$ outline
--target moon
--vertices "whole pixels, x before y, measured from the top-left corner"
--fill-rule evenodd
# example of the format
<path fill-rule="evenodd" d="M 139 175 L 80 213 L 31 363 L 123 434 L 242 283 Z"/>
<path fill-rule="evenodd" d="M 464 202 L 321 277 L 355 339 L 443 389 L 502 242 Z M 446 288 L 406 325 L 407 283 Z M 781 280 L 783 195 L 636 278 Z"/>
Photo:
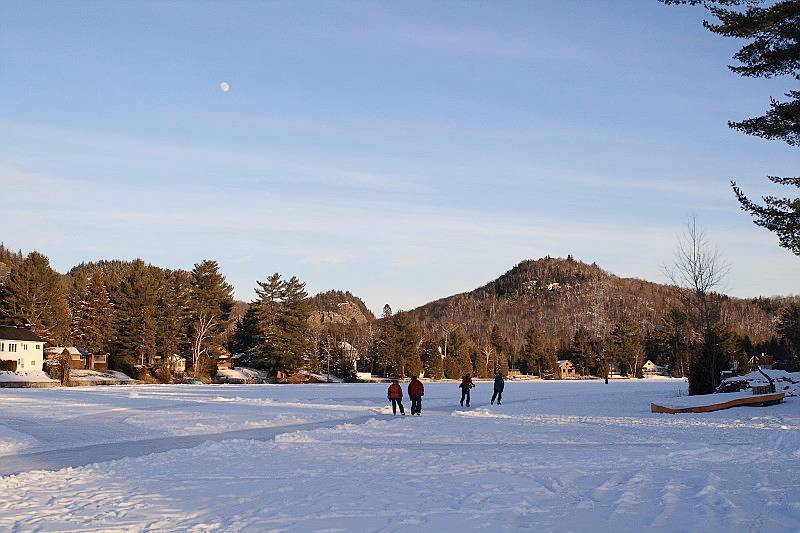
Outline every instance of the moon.
<path fill-rule="evenodd" d="M 219 87 L 221 91 L 226 93 L 229 92 L 230 88 L 230 84 L 227 82 L 224 81 L 219 84 Z"/>

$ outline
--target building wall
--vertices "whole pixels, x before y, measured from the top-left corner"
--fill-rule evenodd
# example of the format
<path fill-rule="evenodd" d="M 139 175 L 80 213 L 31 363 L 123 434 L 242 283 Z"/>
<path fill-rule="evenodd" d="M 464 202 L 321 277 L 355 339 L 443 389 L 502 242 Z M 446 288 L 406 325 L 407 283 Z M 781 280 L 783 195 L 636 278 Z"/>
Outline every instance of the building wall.
<path fill-rule="evenodd" d="M 41 342 L 0 339 L 0 359 L 17 361 L 17 371 L 32 371 L 36 370 L 41 371 L 43 366 L 43 356 L 44 346 Z"/>

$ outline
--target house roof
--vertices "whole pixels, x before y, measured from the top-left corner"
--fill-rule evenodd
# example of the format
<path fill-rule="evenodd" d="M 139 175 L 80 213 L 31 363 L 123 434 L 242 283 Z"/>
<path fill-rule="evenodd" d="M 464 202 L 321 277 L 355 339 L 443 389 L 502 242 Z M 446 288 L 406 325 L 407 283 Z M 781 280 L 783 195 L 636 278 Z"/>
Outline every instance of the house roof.
<path fill-rule="evenodd" d="M 16 340 L 38 342 L 46 342 L 28 329 L 9 326 L 0 326 L 0 339 L 7 340 Z"/>
<path fill-rule="evenodd" d="M 71 347 L 67 347 L 56 346 L 47 348 L 46 352 L 49 354 L 61 355 L 66 349 L 70 355 L 86 355 L 86 352 L 79 349 L 79 348 L 73 346 Z"/>
<path fill-rule="evenodd" d="M 571 361 L 567 359 L 563 360 L 558 360 L 558 364 L 562 366 L 568 363 L 571 364 Z"/>

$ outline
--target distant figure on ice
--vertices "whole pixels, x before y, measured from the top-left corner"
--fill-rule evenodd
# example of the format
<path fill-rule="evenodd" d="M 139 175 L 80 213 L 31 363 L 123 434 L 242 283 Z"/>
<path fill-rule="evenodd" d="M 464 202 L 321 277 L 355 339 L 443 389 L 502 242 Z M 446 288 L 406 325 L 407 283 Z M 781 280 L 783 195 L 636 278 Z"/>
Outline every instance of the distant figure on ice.
<path fill-rule="evenodd" d="M 403 394 L 402 389 L 397 379 L 394 379 L 388 389 L 387 397 L 391 402 L 393 413 L 393 415 L 396 415 L 397 410 L 398 406 L 402 416 L 406 415 L 405 414 L 404 409 L 402 402 Z"/>
<path fill-rule="evenodd" d="M 502 395 L 504 388 L 504 380 L 501 373 L 497 373 L 494 383 L 494 390 L 493 395 L 491 399 L 492 406 L 497 399 L 497 405 L 501 405 Z"/>
<path fill-rule="evenodd" d="M 424 386 L 420 380 L 415 376 L 414 376 L 408 386 L 408 392 L 411 402 L 411 415 L 421 415 L 421 407 L 422 397 L 424 394 Z"/>
<path fill-rule="evenodd" d="M 461 397 L 460 404 L 463 408 L 466 399 L 466 406 L 469 407 L 470 405 L 470 390 L 475 386 L 469 373 L 462 378 L 462 382 L 459 386 L 461 389 Z"/>

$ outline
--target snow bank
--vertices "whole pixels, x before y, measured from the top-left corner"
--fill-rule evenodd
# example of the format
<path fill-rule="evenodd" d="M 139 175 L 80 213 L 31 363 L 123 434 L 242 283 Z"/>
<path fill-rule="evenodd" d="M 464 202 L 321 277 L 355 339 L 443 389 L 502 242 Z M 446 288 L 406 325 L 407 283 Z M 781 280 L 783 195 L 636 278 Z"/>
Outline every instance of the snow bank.
<path fill-rule="evenodd" d="M 15 372 L 5 371 L 0 371 L 0 382 L 29 383 L 47 383 L 54 382 L 44 371 L 19 371 Z"/>
<path fill-rule="evenodd" d="M 268 374 L 264 371 L 248 368 L 242 368 L 230 369 L 221 369 L 217 371 L 216 380 L 223 383 L 249 383 L 253 384 L 258 383 L 264 383 L 268 381 Z"/>
<path fill-rule="evenodd" d="M 104 381 L 117 382 L 133 382 L 138 381 L 121 372 L 110 370 L 99 371 L 80 369 L 72 369 L 69 375 L 70 381 L 83 382 L 81 381 L 94 382 L 100 382 Z"/>
<path fill-rule="evenodd" d="M 13 430 L 5 426 L 0 424 L 0 456 L 22 452 L 30 448 L 36 444 L 36 440 L 30 436 Z"/>
<path fill-rule="evenodd" d="M 760 372 L 756 371 L 740 376 L 735 376 L 725 379 L 719 387 L 720 391 L 728 392 L 739 391 L 757 386 L 768 386 L 769 382 Z M 767 375 L 775 381 L 776 392 L 783 392 L 788 396 L 800 396 L 800 372 L 791 373 L 781 370 L 763 370 Z"/>

